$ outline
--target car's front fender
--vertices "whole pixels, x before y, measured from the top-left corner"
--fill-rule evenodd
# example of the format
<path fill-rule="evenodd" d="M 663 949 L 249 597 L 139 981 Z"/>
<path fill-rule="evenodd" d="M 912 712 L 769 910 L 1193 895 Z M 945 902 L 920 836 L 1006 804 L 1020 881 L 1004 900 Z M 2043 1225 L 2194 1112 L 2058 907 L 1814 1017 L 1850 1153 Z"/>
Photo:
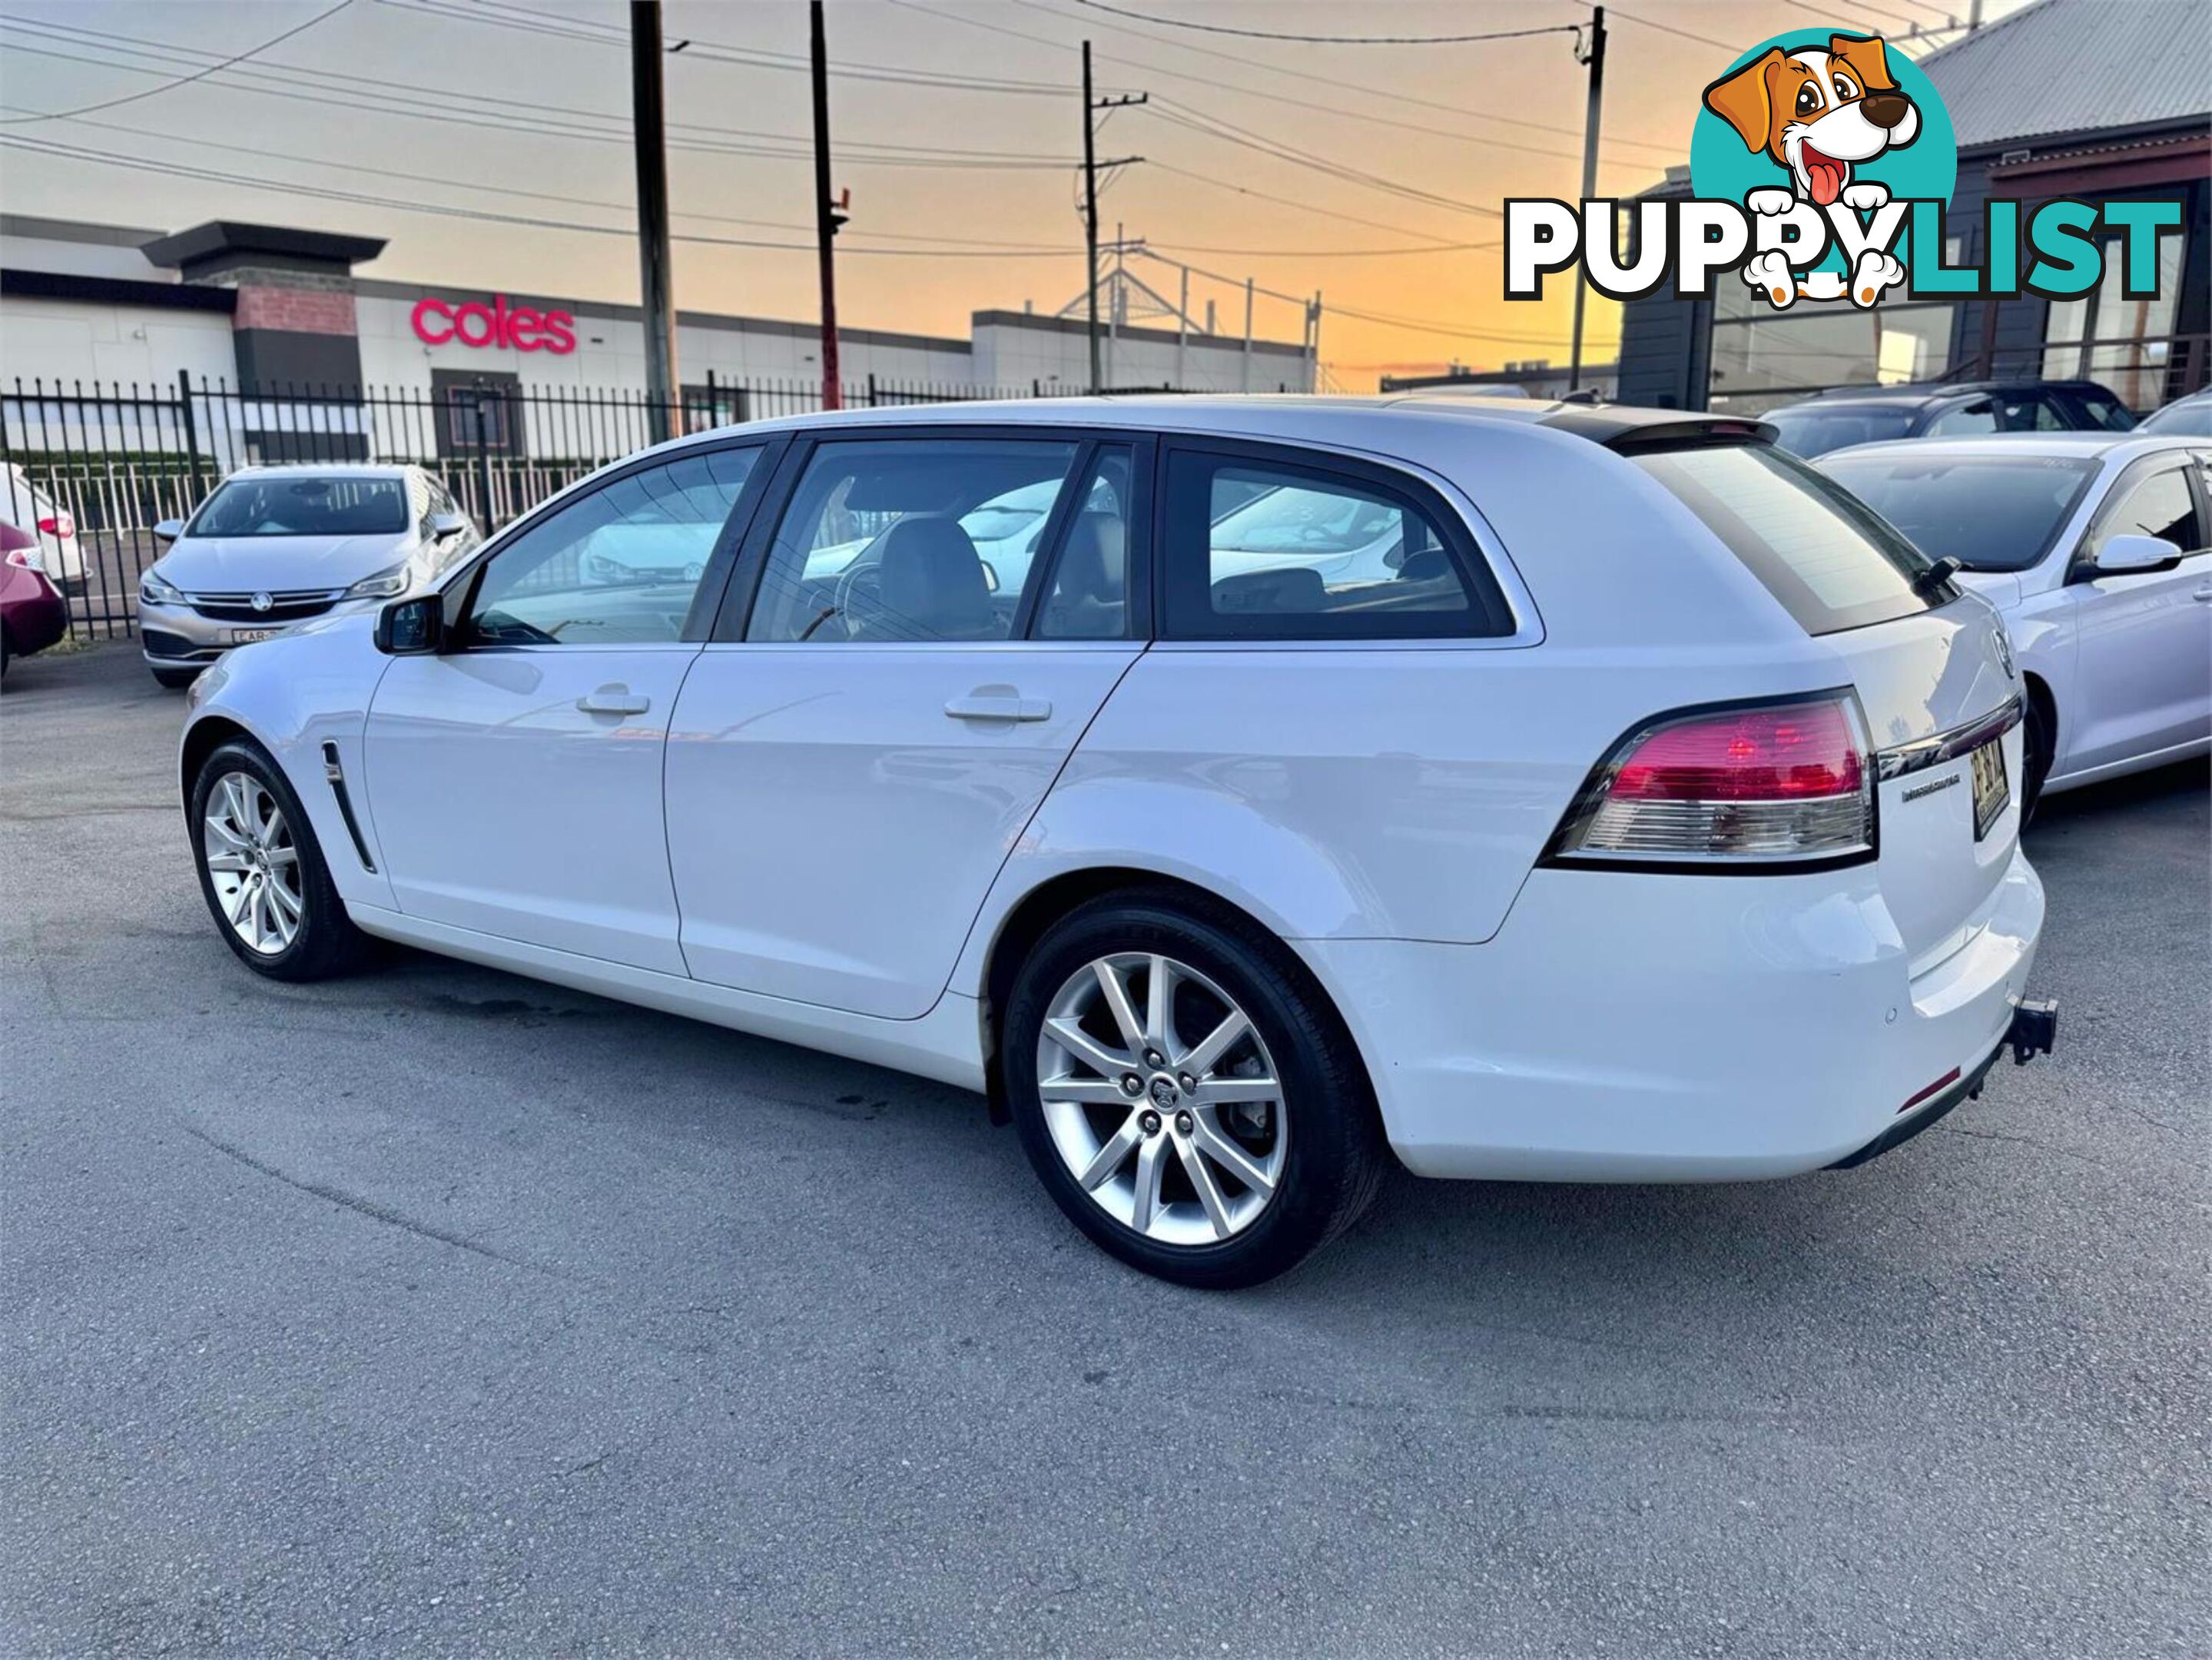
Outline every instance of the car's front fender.
<path fill-rule="evenodd" d="M 331 618 L 228 654 L 194 683 L 179 748 L 179 788 L 187 805 L 200 763 L 229 733 L 242 733 L 274 757 L 307 812 L 339 892 L 348 901 L 396 909 L 377 843 L 363 762 L 362 742 L 371 697 L 389 660 L 374 649 L 373 613 Z M 362 839 L 358 847 L 343 817 L 322 748 L 333 744 Z"/>

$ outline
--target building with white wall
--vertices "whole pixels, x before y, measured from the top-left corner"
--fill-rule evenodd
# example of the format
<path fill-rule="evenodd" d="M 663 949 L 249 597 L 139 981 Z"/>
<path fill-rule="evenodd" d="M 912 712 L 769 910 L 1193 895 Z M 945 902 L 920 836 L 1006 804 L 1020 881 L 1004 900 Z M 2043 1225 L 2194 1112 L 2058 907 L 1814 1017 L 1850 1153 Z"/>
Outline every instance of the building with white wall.
<path fill-rule="evenodd" d="M 527 392 L 643 395 L 643 335 L 637 308 L 517 289 L 502 292 L 354 277 L 353 268 L 381 252 L 379 240 L 222 221 L 176 233 L 0 215 L 0 391 L 120 385 L 174 389 L 181 372 L 195 386 L 226 386 L 275 397 L 319 387 L 423 399 L 452 385 L 507 386 Z M 1081 391 L 1088 382 L 1088 344 L 1082 322 L 1007 310 L 978 310 L 965 339 L 866 328 L 841 330 L 840 356 L 848 402 L 863 401 L 870 386 L 945 397 L 1048 395 Z M 677 354 L 688 401 L 726 421 L 800 407 L 819 385 L 819 331 L 815 323 L 679 311 Z M 1208 391 L 1309 391 L 1315 383 L 1313 356 L 1305 344 L 1165 329 L 1116 327 L 1106 344 L 1109 386 Z"/>

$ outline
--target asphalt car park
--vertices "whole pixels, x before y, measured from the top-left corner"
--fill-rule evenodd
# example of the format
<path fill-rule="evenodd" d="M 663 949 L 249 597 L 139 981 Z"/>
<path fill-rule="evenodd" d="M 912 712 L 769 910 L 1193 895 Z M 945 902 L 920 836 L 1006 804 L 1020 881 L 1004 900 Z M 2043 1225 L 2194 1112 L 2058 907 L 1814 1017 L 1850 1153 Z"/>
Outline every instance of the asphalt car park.
<path fill-rule="evenodd" d="M 175 800 L 179 701 L 121 643 L 19 665 L 0 708 L 0 988 L 1 1646 L 10 1651 L 779 1652 L 2181 1654 L 2207 1627 L 2207 1390 L 2208 775 L 2201 763 L 2052 798 L 2027 836 L 2051 902 L 2036 979 L 2063 1007 L 2059 1047 L 1905 1146 L 1856 1171 L 1742 1187 L 1581 1187 L 1395 1182 L 1354 1231 L 1291 1277 L 1235 1297 L 1180 1291 L 1121 1268 L 1067 1228 L 974 1098 L 890 1073 L 425 956 L 333 983 L 289 988 L 247 975 L 208 928 Z"/>

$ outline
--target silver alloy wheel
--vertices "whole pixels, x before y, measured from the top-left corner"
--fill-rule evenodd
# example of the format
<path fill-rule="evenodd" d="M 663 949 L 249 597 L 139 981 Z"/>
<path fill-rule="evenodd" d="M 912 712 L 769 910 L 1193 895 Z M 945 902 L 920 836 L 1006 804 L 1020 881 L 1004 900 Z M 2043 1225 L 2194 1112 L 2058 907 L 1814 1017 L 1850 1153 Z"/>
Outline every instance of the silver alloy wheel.
<path fill-rule="evenodd" d="M 224 916 L 239 938 L 257 953 L 274 956 L 289 948 L 296 937 L 305 912 L 297 849 L 283 812 L 264 783 L 246 772 L 234 770 L 221 776 L 208 796 L 202 839 L 204 861 Z"/>
<path fill-rule="evenodd" d="M 1109 1216 L 1151 1240 L 1176 1245 L 1214 1244 L 1249 1228 L 1270 1204 L 1283 1178 L 1289 1127 L 1275 1066 L 1253 1022 L 1218 985 L 1187 965 L 1161 955 L 1131 953 L 1097 958 L 1069 978 L 1050 1003 L 1037 1043 L 1037 1078 L 1044 1121 L 1057 1151 L 1080 1187 Z M 1185 1031 L 1204 1032 L 1195 1043 L 1184 1043 Z"/>

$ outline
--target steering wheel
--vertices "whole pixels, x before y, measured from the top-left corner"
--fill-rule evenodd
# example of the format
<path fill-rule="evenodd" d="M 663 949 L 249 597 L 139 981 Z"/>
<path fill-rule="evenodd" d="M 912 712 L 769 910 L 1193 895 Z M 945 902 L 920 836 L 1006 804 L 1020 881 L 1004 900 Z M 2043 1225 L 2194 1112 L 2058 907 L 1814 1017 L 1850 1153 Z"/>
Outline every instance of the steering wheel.
<path fill-rule="evenodd" d="M 860 617 L 866 609 L 881 610 L 881 562 L 856 562 L 840 575 L 833 599 L 836 613 L 843 618 L 849 633 L 857 634 Z"/>

